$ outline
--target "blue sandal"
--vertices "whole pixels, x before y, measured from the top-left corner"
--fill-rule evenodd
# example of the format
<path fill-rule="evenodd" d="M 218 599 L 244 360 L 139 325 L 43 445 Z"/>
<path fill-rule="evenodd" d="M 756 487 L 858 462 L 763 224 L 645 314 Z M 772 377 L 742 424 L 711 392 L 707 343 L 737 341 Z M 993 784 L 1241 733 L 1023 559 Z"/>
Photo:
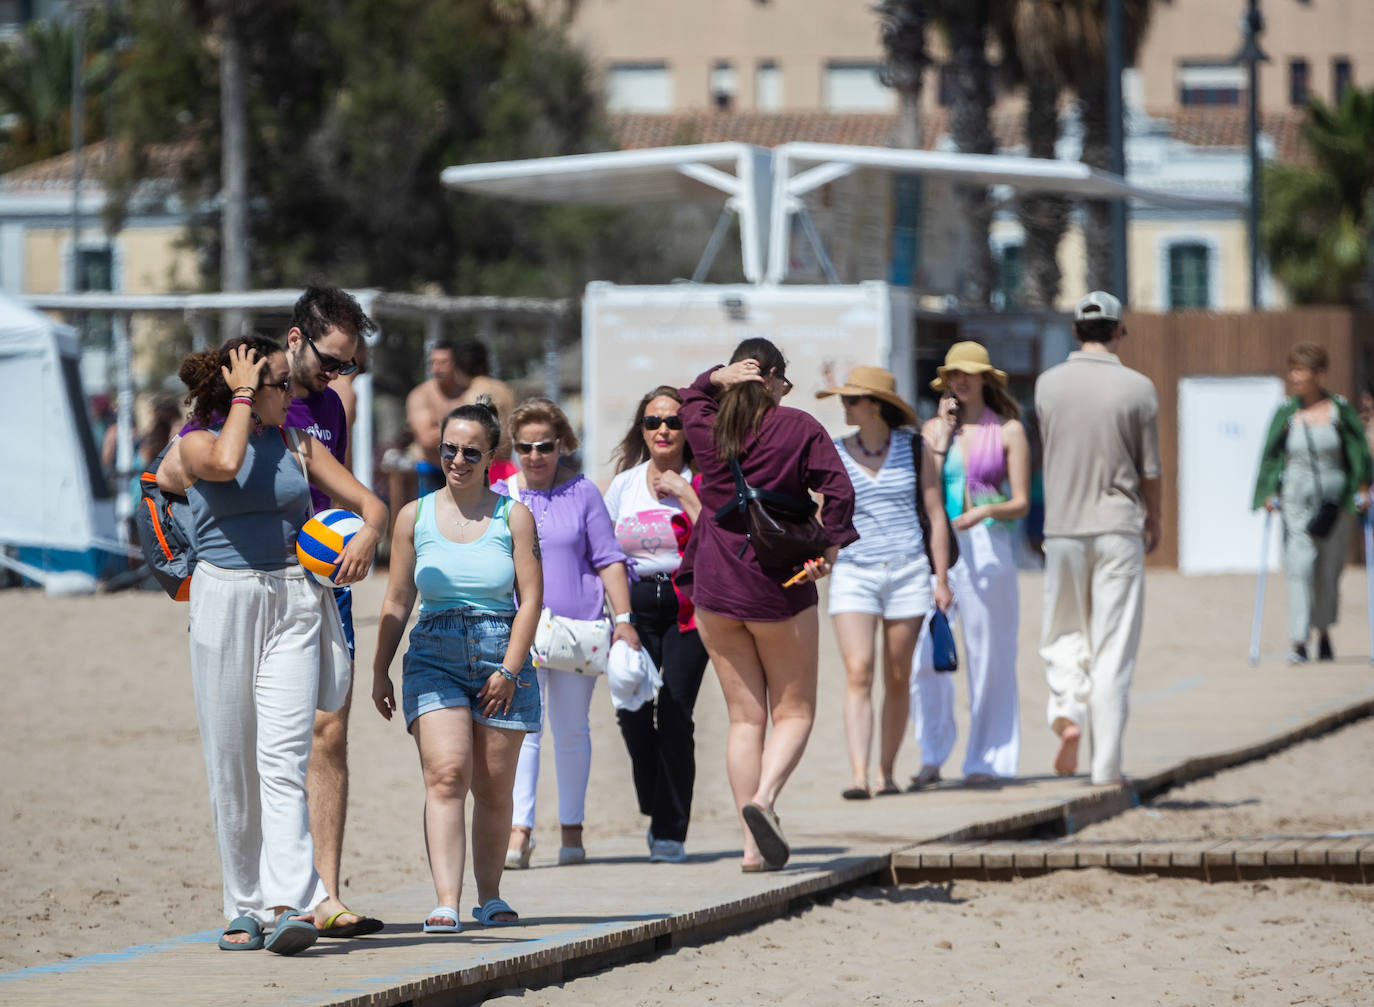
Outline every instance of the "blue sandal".
<path fill-rule="evenodd" d="M 264 940 L 261 926 L 256 920 L 248 916 L 241 916 L 232 920 L 219 939 L 218 946 L 220 950 L 229 951 L 255 951 L 264 948 Z M 232 942 L 226 939 L 229 933 L 241 932 L 249 935 L 249 941 L 240 943 Z"/>
<path fill-rule="evenodd" d="M 462 929 L 457 910 L 450 906 L 436 906 L 423 922 L 423 933 L 452 934 L 460 933 Z M 453 919 L 453 924 L 431 924 L 427 921 L 433 918 Z"/>
<path fill-rule="evenodd" d="M 291 917 L 307 914 L 294 908 L 287 908 L 277 916 L 273 932 L 265 941 L 264 946 L 268 951 L 285 956 L 295 955 L 314 944 L 318 937 L 318 929 L 310 922 Z"/>
<path fill-rule="evenodd" d="M 520 922 L 518 914 L 511 908 L 509 904 L 499 897 L 493 897 L 480 906 L 473 908 L 472 913 L 474 919 L 482 925 L 489 927 L 512 926 Z M 516 920 L 495 920 L 495 916 L 503 913 L 509 913 L 516 916 Z"/>

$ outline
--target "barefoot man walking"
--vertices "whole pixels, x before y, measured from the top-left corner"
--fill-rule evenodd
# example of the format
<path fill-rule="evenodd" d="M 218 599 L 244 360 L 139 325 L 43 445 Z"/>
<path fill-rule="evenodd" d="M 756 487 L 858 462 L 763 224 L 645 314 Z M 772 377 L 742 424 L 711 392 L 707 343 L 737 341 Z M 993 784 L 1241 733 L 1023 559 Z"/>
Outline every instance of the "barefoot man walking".
<path fill-rule="evenodd" d="M 1082 348 L 1038 378 L 1034 399 L 1044 443 L 1045 548 L 1045 601 L 1041 651 L 1050 690 L 1047 719 L 1061 741 L 1053 766 L 1063 776 L 1077 772 L 1079 744 L 1086 739 L 1091 747 L 1091 783 L 1099 785 L 1121 782 L 1121 745 L 1128 709 L 1128 694 L 1139 642 L 1144 599 L 1144 556 L 1159 543 L 1160 478 L 1156 391 L 1147 377 L 1124 366 L 1114 352 L 1126 334 L 1118 298 L 1097 290 L 1084 297 L 1075 308 L 1075 334 Z"/>

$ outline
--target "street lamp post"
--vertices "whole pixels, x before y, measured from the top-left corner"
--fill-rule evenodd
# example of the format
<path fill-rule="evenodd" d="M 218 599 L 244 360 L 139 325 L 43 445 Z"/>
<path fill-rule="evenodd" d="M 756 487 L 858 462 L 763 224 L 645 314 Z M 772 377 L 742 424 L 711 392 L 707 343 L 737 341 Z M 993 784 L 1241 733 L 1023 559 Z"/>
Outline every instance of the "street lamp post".
<path fill-rule="evenodd" d="M 1264 27 L 1263 18 L 1258 8 L 1258 0 L 1248 0 L 1248 8 L 1242 19 L 1243 43 L 1234 60 L 1235 64 L 1244 64 L 1248 69 L 1247 124 L 1250 179 L 1247 230 L 1248 234 L 1250 302 L 1253 311 L 1261 307 L 1260 284 L 1260 255 L 1259 232 L 1261 188 L 1261 168 L 1259 151 L 1258 66 L 1269 59 L 1260 46 L 1258 38 Z"/>
<path fill-rule="evenodd" d="M 1107 91 L 1106 98 L 1110 171 L 1124 179 L 1126 171 L 1124 135 L 1125 115 L 1121 83 L 1124 66 L 1124 20 L 1121 0 L 1107 0 L 1108 14 Z M 1111 279 L 1113 291 L 1124 305 L 1129 303 L 1129 289 L 1127 227 L 1127 203 L 1123 198 L 1111 200 L 1110 209 L 1112 262 Z"/>

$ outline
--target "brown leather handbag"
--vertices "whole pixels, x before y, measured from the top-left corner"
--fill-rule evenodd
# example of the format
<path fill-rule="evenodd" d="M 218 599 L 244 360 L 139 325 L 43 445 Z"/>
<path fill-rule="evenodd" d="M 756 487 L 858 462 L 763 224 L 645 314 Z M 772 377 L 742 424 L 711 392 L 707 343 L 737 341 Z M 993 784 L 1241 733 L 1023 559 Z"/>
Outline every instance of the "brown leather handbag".
<path fill-rule="evenodd" d="M 736 512 L 743 515 L 746 528 L 746 540 L 738 555 L 742 558 L 747 547 L 752 546 L 761 566 L 766 570 L 781 574 L 793 574 L 808 561 L 822 557 L 830 544 L 824 528 L 816 518 L 816 505 L 814 500 L 752 487 L 746 481 L 737 459 L 731 459 L 730 464 L 737 491 L 736 499 L 718 510 L 715 515 L 717 522 Z"/>

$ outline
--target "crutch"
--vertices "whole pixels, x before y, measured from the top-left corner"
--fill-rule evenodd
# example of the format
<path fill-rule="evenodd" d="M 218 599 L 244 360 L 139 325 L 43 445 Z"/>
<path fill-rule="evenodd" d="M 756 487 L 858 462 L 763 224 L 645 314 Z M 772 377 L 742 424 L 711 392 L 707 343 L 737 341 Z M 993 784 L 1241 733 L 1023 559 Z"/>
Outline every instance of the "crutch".
<path fill-rule="evenodd" d="M 1367 598 L 1367 605 L 1371 639 L 1371 662 L 1374 662 L 1374 508 L 1369 508 L 1362 519 L 1364 539 L 1364 558 L 1366 574 Z"/>
<path fill-rule="evenodd" d="M 1249 661 L 1251 665 L 1258 665 L 1260 652 L 1260 641 L 1265 592 L 1268 569 L 1268 554 L 1271 537 L 1273 512 L 1266 510 L 1263 528 L 1259 567 L 1249 652 Z M 1369 526 L 1366 525 L 1366 541 L 1369 537 Z M 1374 607 L 1371 607 L 1371 618 L 1374 618 Z"/>

